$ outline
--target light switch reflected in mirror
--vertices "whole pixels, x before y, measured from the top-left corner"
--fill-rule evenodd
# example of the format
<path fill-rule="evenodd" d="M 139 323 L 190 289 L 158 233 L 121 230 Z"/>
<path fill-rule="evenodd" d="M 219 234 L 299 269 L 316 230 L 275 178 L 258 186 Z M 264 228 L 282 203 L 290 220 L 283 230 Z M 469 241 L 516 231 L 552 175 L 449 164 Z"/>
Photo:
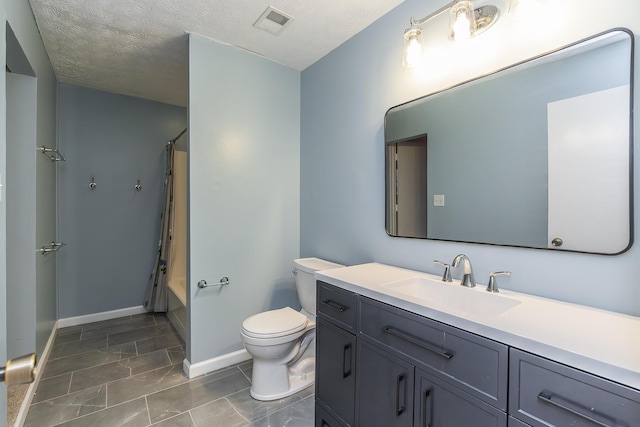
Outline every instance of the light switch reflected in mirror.
<path fill-rule="evenodd" d="M 626 251 L 632 243 L 632 62 L 633 34 L 625 29 L 614 29 L 492 74 L 391 108 L 385 116 L 386 184 L 386 230 L 391 236 L 420 238 L 605 254 L 617 254 Z"/>

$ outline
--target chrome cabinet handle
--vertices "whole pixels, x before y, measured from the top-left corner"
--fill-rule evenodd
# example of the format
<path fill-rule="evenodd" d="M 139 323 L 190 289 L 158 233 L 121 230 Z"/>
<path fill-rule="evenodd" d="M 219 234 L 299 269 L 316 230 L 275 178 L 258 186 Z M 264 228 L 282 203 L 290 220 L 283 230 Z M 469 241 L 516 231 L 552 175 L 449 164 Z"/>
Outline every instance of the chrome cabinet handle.
<path fill-rule="evenodd" d="M 614 427 L 614 425 L 610 425 L 597 420 L 586 414 L 584 414 L 577 410 L 571 408 L 556 401 L 552 400 L 553 395 L 550 393 L 546 393 L 543 391 L 538 394 L 537 398 L 543 402 L 549 404 L 579 417 L 597 425 L 603 427 Z M 607 415 L 602 414 L 602 416 L 610 419 L 615 420 Z"/>
<path fill-rule="evenodd" d="M 348 308 L 329 299 L 325 299 L 327 300 L 322 300 L 321 303 L 341 312 L 345 312 Z"/>
<path fill-rule="evenodd" d="M 386 333 L 411 343 L 420 347 L 428 351 L 446 359 L 451 359 L 455 355 L 448 351 L 441 351 L 436 348 L 431 344 L 418 339 L 410 335 L 389 326 L 382 327 L 382 331 Z"/>

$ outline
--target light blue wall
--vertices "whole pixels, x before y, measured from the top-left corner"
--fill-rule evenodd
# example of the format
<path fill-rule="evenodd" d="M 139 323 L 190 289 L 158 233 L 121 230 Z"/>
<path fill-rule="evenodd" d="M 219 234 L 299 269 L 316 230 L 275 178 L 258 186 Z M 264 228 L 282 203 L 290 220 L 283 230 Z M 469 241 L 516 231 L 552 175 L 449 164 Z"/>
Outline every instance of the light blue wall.
<path fill-rule="evenodd" d="M 7 187 L 6 195 L 7 203 L 7 245 L 10 249 L 7 253 L 7 301 L 11 302 L 7 306 L 7 358 L 13 358 L 34 352 L 36 348 L 36 259 L 39 255 L 35 254 L 36 238 L 35 228 L 36 218 L 36 153 L 34 149 L 36 137 L 36 81 L 34 77 L 11 73 L 6 73 L 7 124 L 7 173 L 4 183 Z"/>
<path fill-rule="evenodd" d="M 425 38 L 433 53 L 427 66 L 419 69 L 402 69 L 401 64 L 402 35 L 411 16 L 423 16 L 438 7 L 423 0 L 408 0 L 310 67 L 302 72 L 301 165 L 301 256 L 317 256 L 348 264 L 375 261 L 439 274 L 440 268 L 431 263 L 435 258 L 450 262 L 457 253 L 466 253 L 471 259 L 479 282 L 486 283 L 490 271 L 509 270 L 514 274 L 503 281 L 503 287 L 529 293 L 640 316 L 640 261 L 640 250 L 636 244 L 625 254 L 617 256 L 601 256 L 388 237 L 385 233 L 383 119 L 388 108 L 506 66 L 616 26 L 640 30 L 640 4 L 631 0 L 625 0 L 615 8 L 602 8 L 600 2 L 586 4 L 577 0 L 565 0 L 561 2 L 538 2 L 534 14 L 525 15 L 514 12 L 502 18 L 495 27 L 464 45 L 455 45 L 432 31 L 440 25 L 425 26 Z M 534 25 L 539 16 L 545 16 L 545 25 Z M 640 188 L 640 179 L 636 173 L 635 188 Z"/>
<path fill-rule="evenodd" d="M 55 146 L 55 78 L 37 29 L 28 2 L 21 0 L 0 0 L 0 22 L 8 22 L 14 30 L 15 35 L 38 79 L 37 95 L 38 101 L 37 122 L 33 124 L 36 128 L 37 143 L 41 145 Z M 36 349 L 40 355 L 50 334 L 56 317 L 55 280 L 55 260 L 52 266 L 37 262 L 36 269 L 36 306 Z M 0 204 L 0 319 L 2 324 L 0 334 L 0 362 L 6 360 L 6 289 L 6 251 L 12 249 L 6 247 L 6 188 L 2 188 L 2 200 Z M 6 101 L 5 73 L 0 76 L 0 173 L 4 179 L 6 175 Z M 48 180 L 52 189 L 51 196 L 53 203 L 50 210 L 45 212 L 49 218 L 36 224 L 36 238 L 42 235 L 43 229 L 49 230 L 55 238 L 55 169 L 52 174 L 42 170 L 37 166 L 38 179 Z M 6 389 L 4 383 L 0 387 L 0 420 L 6 420 Z M 4 28 L 0 33 L 0 57 L 6 60 L 6 34 Z M 42 203 L 44 198 L 37 195 L 37 203 Z M 40 219 L 39 214 L 36 221 Z"/>
<path fill-rule="evenodd" d="M 34 125 L 36 129 L 36 143 L 33 149 L 43 146 L 56 147 L 56 79 L 36 25 L 29 3 L 22 0 L 6 0 L 6 18 L 37 79 L 37 119 Z M 49 338 L 56 319 L 56 257 L 36 257 L 35 309 L 36 319 L 36 351 L 40 356 Z M 56 167 L 42 155 L 36 157 L 36 248 L 56 239 Z M 4 82 L 1 89 L 4 91 Z"/>
<path fill-rule="evenodd" d="M 242 349 L 240 330 L 244 319 L 259 312 L 288 305 L 298 308 L 291 261 L 299 255 L 299 239 L 300 73 L 240 49 L 220 44 L 192 33 L 189 40 L 189 184 L 190 256 L 188 290 L 188 318 L 189 328 L 187 358 L 193 364 Z M 224 288 L 200 289 L 195 284 L 203 279 L 210 283 L 216 282 L 223 276 L 228 276 L 232 284 Z"/>
<path fill-rule="evenodd" d="M 67 161 L 59 166 L 59 239 L 67 244 L 59 253 L 59 317 L 64 318 L 142 305 L 149 276 L 154 262 L 159 234 L 166 143 L 177 135 L 186 127 L 187 113 L 185 108 L 75 86 L 59 84 L 58 90 L 59 146 Z M 93 191 L 88 188 L 92 175 L 96 178 L 97 188 Z M 143 190 L 139 192 L 133 188 L 139 178 Z"/>

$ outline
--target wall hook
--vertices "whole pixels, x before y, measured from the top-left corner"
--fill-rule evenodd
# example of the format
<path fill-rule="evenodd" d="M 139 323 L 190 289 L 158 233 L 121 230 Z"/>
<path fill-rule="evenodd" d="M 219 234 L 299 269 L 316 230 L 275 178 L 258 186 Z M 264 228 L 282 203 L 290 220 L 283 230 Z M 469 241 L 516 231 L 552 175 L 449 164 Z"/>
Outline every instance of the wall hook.
<path fill-rule="evenodd" d="M 137 183 L 134 187 L 136 191 L 141 191 L 142 189 L 142 187 L 140 183 L 140 178 L 139 180 L 138 178 Z"/>
<path fill-rule="evenodd" d="M 97 185 L 95 181 L 95 177 L 92 175 L 91 177 L 91 181 L 89 185 L 90 190 L 92 190 L 96 189 Z"/>

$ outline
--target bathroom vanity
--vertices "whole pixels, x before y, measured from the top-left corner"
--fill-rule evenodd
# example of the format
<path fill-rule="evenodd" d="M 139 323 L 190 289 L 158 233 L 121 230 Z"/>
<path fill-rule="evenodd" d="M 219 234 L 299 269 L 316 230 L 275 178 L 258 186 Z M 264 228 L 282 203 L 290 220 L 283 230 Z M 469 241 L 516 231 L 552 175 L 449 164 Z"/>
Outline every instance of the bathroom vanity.
<path fill-rule="evenodd" d="M 640 426 L 640 318 L 590 308 L 503 290 L 498 294 L 487 293 L 482 285 L 472 288 L 441 282 L 438 276 L 372 263 L 317 273 L 316 427 L 357 426 L 483 427 L 602 426 Z"/>

